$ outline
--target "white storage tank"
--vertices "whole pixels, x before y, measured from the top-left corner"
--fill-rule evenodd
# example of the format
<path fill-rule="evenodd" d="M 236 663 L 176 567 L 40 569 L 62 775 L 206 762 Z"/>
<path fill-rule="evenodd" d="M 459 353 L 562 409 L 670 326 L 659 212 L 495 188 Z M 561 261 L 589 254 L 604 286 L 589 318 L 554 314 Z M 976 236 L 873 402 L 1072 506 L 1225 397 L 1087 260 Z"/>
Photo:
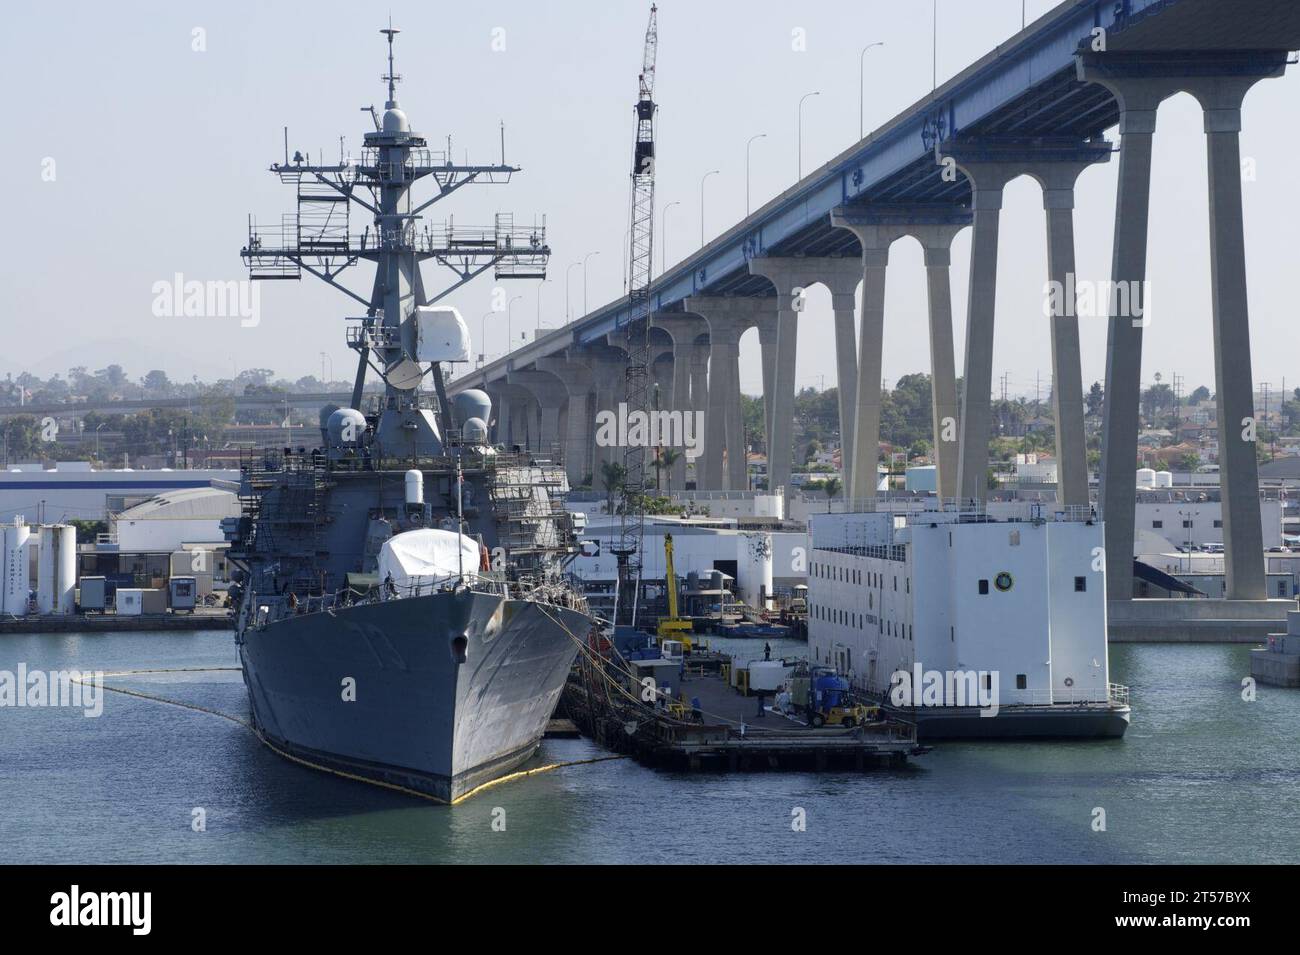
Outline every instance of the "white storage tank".
<path fill-rule="evenodd" d="M 1165 470 L 1154 473 L 1154 486 L 1158 488 L 1171 488 L 1173 485 L 1173 475 L 1170 471 Z"/>
<path fill-rule="evenodd" d="M 36 609 L 38 614 L 45 615 L 52 613 L 54 604 L 54 560 L 55 550 L 53 525 L 40 525 L 37 529 L 37 541 L 38 551 L 37 560 Z"/>
<path fill-rule="evenodd" d="M 1150 468 L 1142 468 L 1137 470 L 1136 475 L 1136 482 L 1138 487 L 1150 488 L 1155 486 L 1155 478 L 1156 472 Z"/>
<path fill-rule="evenodd" d="M 0 529 L 0 571 L 3 575 L 0 585 L 0 612 L 15 616 L 24 616 L 28 613 L 30 586 L 30 565 L 31 529 L 26 525 L 21 517 L 17 517 L 13 525 L 7 525 Z"/>
<path fill-rule="evenodd" d="M 76 528 L 71 525 L 56 525 L 54 536 L 56 550 L 54 561 L 55 580 L 54 607 L 55 612 L 61 614 L 73 614 L 75 610 L 75 592 L 77 580 L 77 545 Z"/>
<path fill-rule="evenodd" d="M 74 610 L 74 604 L 76 576 L 76 529 L 69 525 L 42 525 L 39 529 L 39 549 L 37 571 L 37 613 L 42 614 L 71 614 Z"/>

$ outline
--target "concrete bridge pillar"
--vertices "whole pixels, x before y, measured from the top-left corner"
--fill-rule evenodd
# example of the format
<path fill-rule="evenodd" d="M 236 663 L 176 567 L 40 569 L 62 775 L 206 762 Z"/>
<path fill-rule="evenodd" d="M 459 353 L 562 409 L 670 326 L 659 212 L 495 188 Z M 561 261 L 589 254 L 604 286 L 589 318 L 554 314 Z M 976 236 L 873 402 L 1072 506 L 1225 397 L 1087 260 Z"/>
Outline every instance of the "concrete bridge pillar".
<path fill-rule="evenodd" d="M 519 387 L 530 394 L 537 405 L 537 428 L 529 432 L 529 449 L 544 455 L 553 455 L 558 451 L 562 454 L 560 424 L 561 408 L 568 398 L 568 393 L 562 382 L 554 375 L 540 370 L 508 370 L 507 381 L 510 385 Z"/>
<path fill-rule="evenodd" d="M 1110 159 L 1110 144 L 1102 141 L 1097 144 L 1097 156 L 1090 161 L 1048 161 L 1034 163 L 1027 170 L 1042 186 L 1046 219 L 1049 281 L 1052 285 L 1053 301 L 1061 306 L 1053 308 L 1050 316 L 1053 371 L 1053 409 L 1055 425 L 1057 461 L 1057 501 L 1068 506 L 1088 507 L 1089 503 L 1088 474 L 1082 400 L 1083 391 L 1075 283 L 1075 254 L 1073 225 L 1074 187 L 1080 173 L 1094 162 L 1104 162 Z"/>
<path fill-rule="evenodd" d="M 581 485 L 592 473 L 592 449 L 594 445 L 594 428 L 591 390 L 593 386 L 592 373 L 588 367 L 565 357 L 551 356 L 537 360 L 537 369 L 555 376 L 567 392 L 567 408 L 562 429 L 563 458 L 570 485 L 574 487 Z"/>
<path fill-rule="evenodd" d="M 686 427 L 686 416 L 690 415 L 692 429 L 700 416 L 693 416 L 695 405 L 692 399 L 692 388 L 695 370 L 693 366 L 697 340 L 702 333 L 707 331 L 707 323 L 698 316 L 687 313 L 657 313 L 652 318 L 652 324 L 667 331 L 672 341 L 673 374 L 671 392 L 668 397 L 667 406 L 669 410 L 680 412 L 683 417 L 683 427 Z M 684 490 L 686 485 L 687 465 L 684 448 L 674 448 L 680 454 L 666 476 L 671 489 Z M 695 433 L 696 441 L 702 441 L 705 436 Z"/>
<path fill-rule="evenodd" d="M 851 437 L 842 439 L 842 460 L 847 484 L 845 495 L 849 501 L 873 500 L 876 495 L 881 403 L 882 349 L 886 271 L 890 244 L 904 232 L 896 226 L 865 222 L 860 224 L 842 215 L 833 215 L 832 224 L 853 231 L 862 248 L 859 270 L 862 277 L 861 326 L 857 337 L 856 380 L 853 396 L 853 406 L 847 417 L 852 421 Z M 846 419 L 841 404 L 841 423 Z"/>
<path fill-rule="evenodd" d="M 739 340 L 744 331 L 755 324 L 755 316 L 761 309 L 762 301 L 746 297 L 716 296 L 691 296 L 684 301 L 687 310 L 704 318 L 708 325 L 710 338 L 708 401 L 705 422 L 703 490 L 748 489 L 747 456 L 743 423 L 743 409 L 739 384 Z"/>
<path fill-rule="evenodd" d="M 1020 169 L 1004 161 L 983 158 L 980 143 L 964 147 L 951 144 L 940 152 L 954 159 L 971 184 L 972 234 L 966 335 L 958 458 L 958 496 L 967 501 L 983 501 L 987 494 L 987 476 L 992 415 L 991 408 L 997 261 L 1001 209 L 1005 184 L 1020 173 Z"/>
<path fill-rule="evenodd" d="M 850 484 L 853 463 L 852 444 L 855 417 L 858 373 L 857 362 L 857 343 L 854 320 L 856 289 L 863 275 L 861 258 L 828 257 L 809 257 L 792 260 L 801 263 L 803 285 L 821 284 L 831 293 L 834 325 L 842 469 L 846 484 Z"/>
<path fill-rule="evenodd" d="M 697 423 L 704 422 L 704 433 L 698 436 L 702 443 L 707 437 L 708 381 L 708 359 L 710 348 L 707 332 L 697 337 L 691 353 L 690 368 L 690 408 L 697 413 Z M 688 477 L 693 474 L 695 487 L 703 488 L 704 457 L 700 456 L 688 468 Z"/>
<path fill-rule="evenodd" d="M 1258 76 L 1225 78 L 1199 83 L 1191 90 L 1203 107 L 1207 146 L 1213 330 L 1215 353 L 1216 399 L 1219 432 L 1222 515 L 1225 549 L 1225 593 L 1228 599 L 1263 599 L 1267 598 L 1259 499 L 1258 465 L 1248 313 L 1240 147 L 1241 103 Z"/>
<path fill-rule="evenodd" d="M 1053 369 L 1053 396 L 1058 472 L 1057 500 L 1064 504 L 1085 507 L 1089 504 L 1076 293 L 1073 224 L 1074 186 L 1080 173 L 1094 163 L 1109 161 L 1111 146 L 1106 140 L 1080 141 L 1075 138 L 1040 138 L 1030 142 L 979 138 L 952 147 L 960 164 L 963 156 L 978 158 L 961 165 L 996 185 L 1024 173 L 1036 180 L 1043 191 L 1048 246 L 1050 322 Z M 991 342 L 991 317 L 987 340 L 974 343 L 978 356 L 984 358 L 984 346 Z M 986 261 L 996 269 L 996 247 Z M 992 290 L 986 303 L 991 308 Z M 963 488 L 962 497 L 971 496 Z"/>
<path fill-rule="evenodd" d="M 1226 596 L 1230 599 L 1262 599 L 1266 594 L 1259 507 L 1240 177 L 1240 106 L 1246 92 L 1258 80 L 1283 74 L 1287 53 L 1278 51 L 1222 52 L 1211 61 L 1198 54 L 1159 51 L 1089 52 L 1076 56 L 1078 78 L 1106 86 L 1120 106 L 1120 158 L 1112 264 L 1112 286 L 1128 290 L 1128 313 L 1116 314 L 1122 295 L 1114 295 L 1108 331 L 1100 503 L 1104 522 L 1108 598 L 1131 600 L 1141 371 L 1142 328 L 1147 324 L 1145 282 L 1152 147 L 1160 101 L 1181 90 L 1192 93 L 1204 109 L 1209 175 L 1211 286 L 1220 448 Z"/>
<path fill-rule="evenodd" d="M 873 498 L 876 494 L 880 407 L 880 389 L 867 387 L 867 367 L 874 382 L 880 381 L 885 273 L 889 246 L 902 235 L 911 235 L 923 246 L 927 277 L 932 394 L 932 420 L 937 476 L 937 494 L 944 499 L 957 497 L 959 421 L 953 346 L 950 276 L 950 246 L 955 234 L 971 222 L 970 212 L 950 204 L 879 204 L 859 208 L 842 208 L 832 212 L 832 225 L 855 232 L 863 249 L 863 311 L 858 373 L 859 393 L 854 420 L 854 467 L 861 472 L 856 484 L 850 481 L 849 498 Z M 859 451 L 858 438 L 864 441 Z"/>
<path fill-rule="evenodd" d="M 604 410 L 617 415 L 619 403 L 626 401 L 627 378 L 627 353 L 619 349 L 604 345 L 594 344 L 579 353 L 583 362 L 590 369 L 595 397 L 593 420 Z M 591 437 L 593 448 L 593 486 L 599 488 L 602 480 L 602 469 L 605 464 L 613 463 L 622 464 L 626 449 L 612 444 L 602 445 L 596 442 L 594 431 Z"/>
<path fill-rule="evenodd" d="M 1043 189 L 1047 230 L 1049 279 L 1061 291 L 1048 299 L 1061 305 L 1050 314 L 1054 380 L 1053 392 L 1058 460 L 1058 502 L 1079 506 L 1088 505 L 1086 449 L 1083 425 L 1081 370 L 1077 318 L 1074 302 L 1073 190 L 1079 174 L 1091 164 L 1108 160 L 1111 146 L 1103 140 L 1088 143 L 1071 138 L 1042 138 L 1030 142 L 976 137 L 972 140 L 941 145 L 940 155 L 953 158 L 972 185 L 973 232 L 961 433 L 958 455 L 958 493 L 963 500 L 982 500 L 986 497 L 989 435 L 991 428 L 992 356 L 996 291 L 997 249 L 1002 192 L 1006 183 L 1022 173 L 1032 176 Z"/>
<path fill-rule="evenodd" d="M 771 437 L 773 433 L 773 421 L 775 394 L 776 359 L 778 348 L 778 334 L 779 312 L 774 308 L 757 316 L 756 324 L 759 337 L 762 386 L 763 418 L 764 439 L 770 468 L 771 453 Z"/>
<path fill-rule="evenodd" d="M 922 240 L 927 279 L 932 383 L 932 427 L 937 475 L 937 494 L 944 499 L 956 499 L 958 490 L 958 466 L 960 410 L 957 395 L 952 320 L 950 269 L 952 239 L 961 226 L 947 228 L 935 227 L 930 241 Z"/>
<path fill-rule="evenodd" d="M 499 404 L 497 442 L 509 449 L 516 445 L 525 448 L 529 447 L 530 436 L 536 435 L 538 425 L 537 414 L 537 403 L 532 394 L 521 387 L 502 379 L 492 383 L 494 403 Z"/>
<path fill-rule="evenodd" d="M 766 256 L 752 259 L 749 263 L 750 274 L 766 277 L 775 286 L 777 308 L 775 354 L 772 365 L 767 434 L 768 440 L 768 486 L 772 491 L 780 487 L 789 488 L 792 471 L 794 400 L 797 389 L 796 378 L 798 315 L 802 308 L 805 265 L 803 259 Z"/>

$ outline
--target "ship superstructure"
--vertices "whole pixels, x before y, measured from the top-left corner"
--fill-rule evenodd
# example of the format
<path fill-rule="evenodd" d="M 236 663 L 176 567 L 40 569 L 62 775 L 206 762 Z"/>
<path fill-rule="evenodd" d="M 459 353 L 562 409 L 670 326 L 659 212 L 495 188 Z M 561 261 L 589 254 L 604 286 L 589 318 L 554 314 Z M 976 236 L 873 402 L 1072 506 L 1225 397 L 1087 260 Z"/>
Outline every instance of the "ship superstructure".
<path fill-rule="evenodd" d="M 504 214 L 489 231 L 423 224 L 423 211 L 471 182 L 502 182 L 518 169 L 507 165 L 460 165 L 429 149 L 398 104 L 390 25 L 386 108 L 365 135 L 362 158 L 325 165 L 289 153 L 271 171 L 296 189 L 297 209 L 273 230 L 253 225 L 243 255 L 253 279 L 297 279 L 305 272 L 329 283 L 365 308 L 347 333 L 359 360 L 351 407 L 322 409 L 320 447 L 248 454 L 241 470 L 241 516 L 226 523 L 231 558 L 239 565 L 237 639 L 255 725 L 270 744 L 303 760 L 451 801 L 519 764 L 535 751 L 578 648 L 592 623 L 582 599 L 567 583 L 567 565 L 578 549 L 572 520 L 561 504 L 568 489 L 563 467 L 546 460 L 498 451 L 487 443 L 492 401 L 480 390 L 445 398 L 445 366 L 470 360 L 469 334 L 457 310 L 437 303 L 455 289 L 492 268 L 497 279 L 543 277 L 549 253 L 542 228 L 516 230 Z M 376 265 L 369 299 L 344 286 L 339 274 L 365 260 Z M 455 273 L 450 285 L 431 293 L 420 270 L 430 259 Z M 365 210 L 371 221 L 358 233 L 349 224 L 352 206 Z M 383 395 L 364 394 L 368 370 L 384 380 Z M 423 180 L 435 184 L 432 197 L 417 201 L 412 188 Z"/>

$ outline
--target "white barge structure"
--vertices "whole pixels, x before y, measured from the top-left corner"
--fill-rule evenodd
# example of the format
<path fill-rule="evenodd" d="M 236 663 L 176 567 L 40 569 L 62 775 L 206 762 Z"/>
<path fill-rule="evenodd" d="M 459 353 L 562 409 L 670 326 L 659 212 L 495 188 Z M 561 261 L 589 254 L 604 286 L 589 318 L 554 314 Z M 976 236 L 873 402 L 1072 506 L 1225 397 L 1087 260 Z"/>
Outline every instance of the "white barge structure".
<path fill-rule="evenodd" d="M 832 665 L 859 691 L 918 723 L 918 738 L 1102 738 L 1123 736 L 1130 719 L 1127 688 L 1109 682 L 1103 528 L 1088 509 L 1043 505 L 1024 519 L 995 519 L 981 508 L 943 504 L 932 498 L 907 502 L 877 501 L 875 510 L 812 515 L 809 527 L 809 652 L 813 662 Z"/>

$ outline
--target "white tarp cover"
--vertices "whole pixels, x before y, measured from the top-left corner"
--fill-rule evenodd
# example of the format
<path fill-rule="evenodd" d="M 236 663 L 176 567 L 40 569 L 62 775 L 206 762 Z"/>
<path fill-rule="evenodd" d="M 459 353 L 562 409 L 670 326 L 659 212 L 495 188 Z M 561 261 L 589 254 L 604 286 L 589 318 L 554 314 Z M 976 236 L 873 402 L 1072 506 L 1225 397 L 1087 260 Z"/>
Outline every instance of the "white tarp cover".
<path fill-rule="evenodd" d="M 399 596 L 410 596 L 418 584 L 422 592 L 429 592 L 434 586 L 457 576 L 462 569 L 467 578 L 476 578 L 480 563 L 480 550 L 476 540 L 452 530 L 426 528 L 399 533 L 386 541 L 381 547 L 378 558 L 378 573 L 381 595 L 388 597 L 387 579 L 390 575 Z M 460 558 L 458 562 L 458 538 Z"/>

